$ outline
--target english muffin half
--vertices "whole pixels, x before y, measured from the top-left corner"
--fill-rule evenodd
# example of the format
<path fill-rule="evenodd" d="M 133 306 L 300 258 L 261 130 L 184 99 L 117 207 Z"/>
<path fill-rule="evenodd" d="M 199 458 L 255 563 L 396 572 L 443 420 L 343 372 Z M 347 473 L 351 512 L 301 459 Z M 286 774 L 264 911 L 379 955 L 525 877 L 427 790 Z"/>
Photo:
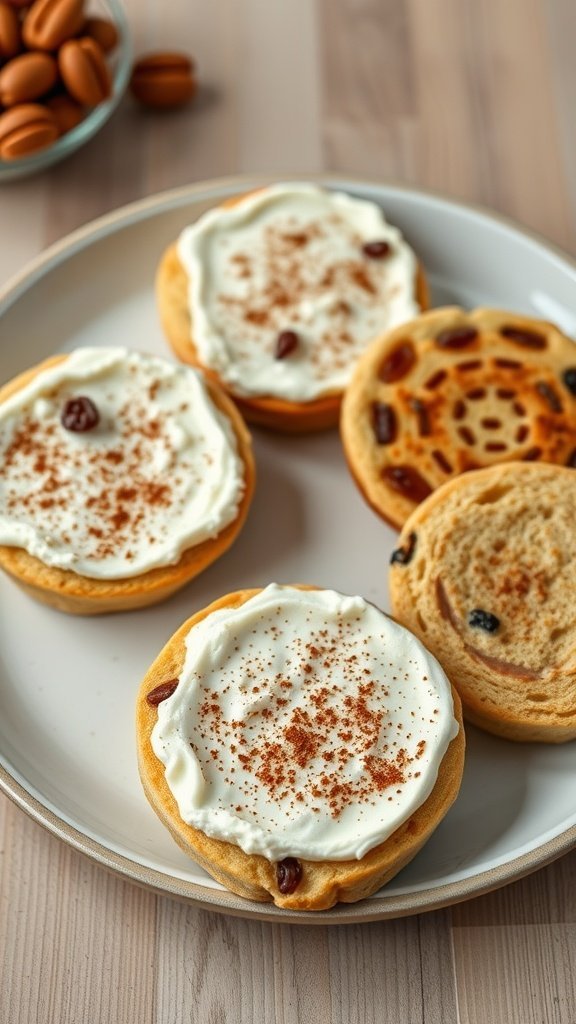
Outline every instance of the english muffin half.
<path fill-rule="evenodd" d="M 459 791 L 465 746 L 459 701 L 439 665 L 417 639 L 363 599 L 311 588 L 270 586 L 262 590 L 246 590 L 227 595 L 185 621 L 163 649 L 142 682 L 137 701 L 137 745 L 141 779 L 150 804 L 183 850 L 224 886 L 246 898 L 296 910 L 324 910 L 339 902 L 355 902 L 378 890 L 415 856 L 445 815 Z"/>
<path fill-rule="evenodd" d="M 390 584 L 393 611 L 398 620 L 415 633 L 439 659 L 462 700 L 465 719 L 488 731 L 511 740 L 561 743 L 576 738 L 576 604 L 574 584 L 576 569 L 576 474 L 573 469 L 540 463 L 514 463 L 478 470 L 449 481 L 428 498 L 409 516 L 391 561 Z"/>
<path fill-rule="evenodd" d="M 429 304 L 425 276 L 418 259 L 398 229 L 389 224 L 377 204 L 301 182 L 273 185 L 234 199 L 211 210 L 186 229 L 162 257 L 157 275 L 157 299 L 165 334 L 176 355 L 185 362 L 199 365 L 230 393 L 248 421 L 284 431 L 300 432 L 325 428 L 337 424 L 341 398 L 355 362 L 368 343 L 382 331 L 414 316 Z"/>
<path fill-rule="evenodd" d="M 0 391 L 0 567 L 37 599 L 65 611 L 80 614 L 127 610 L 154 603 L 172 594 L 225 552 L 241 530 L 252 498 L 255 474 L 250 437 L 236 407 L 214 383 L 205 381 L 200 372 L 154 356 L 118 348 L 86 349 L 50 359 L 10 381 Z"/>

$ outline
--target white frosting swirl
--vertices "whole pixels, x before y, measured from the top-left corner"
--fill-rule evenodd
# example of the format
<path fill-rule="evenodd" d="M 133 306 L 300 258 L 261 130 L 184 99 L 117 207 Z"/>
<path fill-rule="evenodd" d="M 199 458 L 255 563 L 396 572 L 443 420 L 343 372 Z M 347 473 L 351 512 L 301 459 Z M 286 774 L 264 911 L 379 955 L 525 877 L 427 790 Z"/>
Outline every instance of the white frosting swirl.
<path fill-rule="evenodd" d="M 426 800 L 435 783 L 442 758 L 458 730 L 449 684 L 437 661 L 413 635 L 360 597 L 347 597 L 332 591 L 306 591 L 272 584 L 239 607 L 216 610 L 192 628 L 186 639 L 186 658 L 175 693 L 160 704 L 152 738 L 152 749 L 165 766 L 165 777 L 183 820 L 210 836 L 235 843 L 245 851 L 278 860 L 290 855 L 312 860 L 358 859 L 393 833 Z"/>
<path fill-rule="evenodd" d="M 202 364 L 215 370 L 232 391 L 242 396 L 272 396 L 299 402 L 307 402 L 332 391 L 342 391 L 348 383 L 355 362 L 370 341 L 383 332 L 419 314 L 415 293 L 417 263 L 413 252 L 375 203 L 301 183 L 277 184 L 244 197 L 234 205 L 214 208 L 182 232 L 178 242 L 178 256 L 189 277 L 189 299 L 193 341 Z M 286 358 L 276 358 L 277 334 L 289 330 L 298 333 L 298 346 Z M 390 249 L 384 258 L 369 257 L 363 250 L 365 243 L 386 242 Z"/>
<path fill-rule="evenodd" d="M 238 455 L 235 435 L 227 418 L 214 406 L 199 371 L 122 348 L 79 348 L 63 361 L 38 373 L 29 383 L 0 405 L 0 544 L 21 547 L 47 565 L 101 580 L 133 577 L 156 567 L 177 563 L 184 550 L 214 536 L 235 519 L 244 488 L 242 463 Z M 86 396 L 95 404 L 100 418 L 96 428 L 80 434 L 64 428 L 60 418 L 67 399 Z"/>

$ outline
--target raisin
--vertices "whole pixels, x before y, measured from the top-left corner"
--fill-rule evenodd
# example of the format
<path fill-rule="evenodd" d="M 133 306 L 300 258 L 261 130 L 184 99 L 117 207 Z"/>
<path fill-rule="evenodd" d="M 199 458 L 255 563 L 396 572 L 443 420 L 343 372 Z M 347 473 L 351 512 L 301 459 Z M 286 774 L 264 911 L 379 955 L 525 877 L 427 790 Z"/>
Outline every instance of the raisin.
<path fill-rule="evenodd" d="M 430 420 L 427 407 L 419 398 L 412 398 L 410 401 L 411 408 L 416 414 L 418 422 L 418 429 L 420 436 L 428 436 L 431 432 Z"/>
<path fill-rule="evenodd" d="M 376 439 L 379 444 L 390 444 L 395 440 L 397 433 L 397 421 L 395 412 L 393 407 L 385 403 L 375 401 L 372 404 L 372 419 L 374 434 Z"/>
<path fill-rule="evenodd" d="M 365 243 L 362 247 L 363 254 L 372 259 L 381 259 L 385 258 L 390 254 L 391 248 L 388 242 L 381 240 L 376 240 Z"/>
<path fill-rule="evenodd" d="M 537 391 L 547 403 L 552 411 L 558 413 L 562 413 L 562 405 L 554 389 L 545 381 L 538 381 L 535 386 Z"/>
<path fill-rule="evenodd" d="M 404 340 L 397 344 L 385 358 L 380 366 L 378 376 L 385 383 L 393 383 L 403 378 L 412 368 L 416 360 L 416 355 L 413 344 L 408 340 Z"/>
<path fill-rule="evenodd" d="M 469 613 L 468 620 L 468 624 L 474 628 L 478 628 L 490 633 L 494 633 L 500 626 L 500 620 L 493 614 L 482 609 L 474 609 Z"/>
<path fill-rule="evenodd" d="M 501 335 L 516 344 L 534 350 L 544 350 L 547 346 L 547 342 L 546 337 L 538 332 L 523 328 L 520 328 L 513 325 L 507 325 L 500 329 Z"/>
<path fill-rule="evenodd" d="M 285 895 L 289 895 L 296 891 L 302 876 L 302 867 L 301 862 L 297 859 L 292 857 L 288 857 L 276 863 L 276 873 L 279 892 Z"/>
<path fill-rule="evenodd" d="M 432 450 L 432 456 L 435 460 L 437 464 L 445 473 L 449 474 L 453 472 L 453 468 L 452 466 L 444 454 L 439 450 Z"/>
<path fill-rule="evenodd" d="M 521 363 L 515 360 L 504 358 L 495 358 L 494 362 L 496 366 L 505 369 L 520 369 L 522 365 Z"/>
<path fill-rule="evenodd" d="M 477 338 L 478 332 L 476 328 L 472 327 L 463 326 L 458 328 L 448 329 L 443 331 L 438 334 L 435 339 L 435 344 L 441 348 L 456 349 L 460 349 L 469 345 Z"/>
<path fill-rule="evenodd" d="M 410 466 L 402 465 L 396 465 L 383 468 L 382 476 L 385 481 L 390 487 L 415 503 L 419 503 L 432 493 L 432 489 L 428 483 L 421 474 Z"/>
<path fill-rule="evenodd" d="M 442 369 L 437 371 L 425 382 L 424 387 L 430 390 L 433 390 L 446 378 L 447 374 L 446 370 Z"/>
<path fill-rule="evenodd" d="M 515 439 L 517 443 L 523 443 L 529 435 L 529 428 L 526 424 L 522 424 L 524 425 L 519 426 L 516 432 Z"/>
<path fill-rule="evenodd" d="M 298 346 L 299 341 L 297 333 L 291 330 L 286 330 L 279 333 L 276 343 L 275 354 L 275 359 L 283 359 L 294 351 Z"/>
<path fill-rule="evenodd" d="M 476 437 L 473 432 L 469 427 L 465 426 L 458 427 L 458 432 L 461 438 L 467 445 L 472 446 L 476 444 Z"/>
<path fill-rule="evenodd" d="M 161 683 L 146 695 L 147 702 L 152 706 L 157 706 L 173 694 L 178 686 L 179 678 L 174 678 Z"/>
<path fill-rule="evenodd" d="M 525 453 L 522 457 L 524 461 L 536 461 L 541 457 L 542 453 L 542 448 L 535 446 Z"/>
<path fill-rule="evenodd" d="M 97 408 L 93 401 L 86 396 L 78 396 L 67 400 L 64 405 L 61 415 L 61 422 L 65 429 L 72 432 L 87 432 L 95 428 L 101 419 Z"/>
<path fill-rule="evenodd" d="M 415 532 L 411 532 L 408 537 L 406 544 L 398 548 L 393 551 L 390 560 L 390 564 L 406 565 L 410 563 L 413 557 L 416 546 L 417 536 Z"/>
<path fill-rule="evenodd" d="M 570 367 L 565 370 L 562 377 L 564 385 L 571 394 L 576 397 L 576 367 Z"/>
<path fill-rule="evenodd" d="M 457 370 L 463 372 L 468 372 L 477 369 L 481 368 L 482 364 L 481 360 L 475 359 L 477 360 L 467 360 L 457 364 Z"/>

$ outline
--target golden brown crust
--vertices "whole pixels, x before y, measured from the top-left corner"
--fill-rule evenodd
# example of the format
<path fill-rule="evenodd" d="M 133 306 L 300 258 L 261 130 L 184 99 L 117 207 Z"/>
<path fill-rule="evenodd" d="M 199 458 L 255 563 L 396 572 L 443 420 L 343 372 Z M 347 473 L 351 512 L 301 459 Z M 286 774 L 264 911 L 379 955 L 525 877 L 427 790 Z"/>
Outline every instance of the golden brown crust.
<path fill-rule="evenodd" d="M 562 375 L 576 365 L 573 342 L 551 324 L 505 311 L 481 309 L 468 313 L 454 306 L 430 311 L 377 339 L 359 360 L 342 406 L 341 433 L 345 454 L 353 476 L 370 507 L 399 529 L 420 501 L 446 481 L 468 470 L 514 460 L 538 460 L 566 465 L 576 460 L 576 402 Z"/>
<path fill-rule="evenodd" d="M 302 861 L 302 879 L 295 893 L 283 896 L 278 890 L 275 865 L 262 856 L 245 854 L 239 847 L 207 836 L 181 820 L 176 803 L 165 781 L 164 766 L 153 753 L 150 742 L 151 733 L 157 719 L 157 710 L 147 702 L 147 695 L 157 686 L 180 675 L 185 655 L 184 640 L 191 628 L 218 608 L 239 606 L 256 594 L 259 590 L 243 590 L 223 597 L 187 620 L 173 636 L 148 671 L 139 690 L 136 715 L 137 746 L 140 777 L 149 802 L 182 849 L 225 887 L 246 898 L 262 902 L 274 902 L 277 906 L 293 910 L 325 910 L 340 902 L 355 902 L 374 893 L 393 877 L 415 856 L 445 815 L 458 794 L 463 767 L 465 741 L 459 697 L 454 692 L 454 713 L 460 724 L 459 734 L 451 743 L 441 763 L 437 782 L 429 798 L 388 840 L 367 853 L 361 860 L 322 862 Z"/>
<path fill-rule="evenodd" d="M 7 573 L 30 595 L 43 603 L 59 610 L 74 614 L 97 614 L 135 609 L 162 601 L 187 583 L 223 554 L 233 542 L 244 524 L 253 495 L 255 483 L 255 468 L 250 436 L 242 419 L 233 403 L 212 381 L 208 381 L 210 395 L 216 407 L 230 419 L 237 440 L 239 456 L 245 466 L 245 487 L 236 519 L 217 535 L 186 550 L 177 564 L 153 569 L 132 578 L 117 580 L 104 580 L 88 578 L 69 571 L 48 566 L 21 548 L 0 545 L 0 567 Z M 10 381 L 0 389 L 0 402 L 4 401 L 28 384 L 37 374 L 68 357 L 60 355 L 48 359 Z"/>
<path fill-rule="evenodd" d="M 573 469 L 538 463 L 510 463 L 473 472 L 447 482 L 417 508 L 403 528 L 398 551 L 409 552 L 405 564 L 394 561 L 389 575 L 393 614 L 435 654 L 460 695 L 466 720 L 496 735 L 516 741 L 562 743 L 576 738 L 576 629 L 573 598 L 576 549 L 573 514 L 576 507 L 576 474 Z M 483 628 L 472 615 L 477 609 L 496 617 Z"/>
<path fill-rule="evenodd" d="M 289 433 L 301 433 L 326 429 L 338 424 L 342 395 L 341 391 L 330 393 L 312 401 L 299 403 L 268 396 L 249 398 L 236 394 L 215 373 L 200 362 L 194 341 L 192 324 L 189 310 L 188 295 L 189 284 L 187 274 L 178 257 L 176 245 L 172 244 L 163 255 L 158 268 L 156 279 L 156 293 L 161 323 L 168 342 L 179 359 L 186 363 L 199 366 L 229 393 L 248 422 Z M 423 268 L 419 263 L 415 285 L 417 302 L 423 310 L 429 307 L 429 290 Z M 226 201 L 225 206 L 232 205 L 246 197 L 242 196 Z"/>

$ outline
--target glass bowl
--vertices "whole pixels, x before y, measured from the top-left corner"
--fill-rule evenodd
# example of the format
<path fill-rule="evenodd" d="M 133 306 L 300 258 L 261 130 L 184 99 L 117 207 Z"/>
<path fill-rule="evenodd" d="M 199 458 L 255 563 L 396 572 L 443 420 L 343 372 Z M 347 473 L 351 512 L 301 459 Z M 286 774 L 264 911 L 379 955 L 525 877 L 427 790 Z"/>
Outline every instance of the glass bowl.
<path fill-rule="evenodd" d="M 0 159 L 0 184 L 40 172 L 69 156 L 92 138 L 109 119 L 119 103 L 126 90 L 130 75 L 132 59 L 132 52 L 128 24 L 123 8 L 118 0 L 87 0 L 86 12 L 89 17 L 98 16 L 113 21 L 118 32 L 118 42 L 115 48 L 106 58 L 112 74 L 112 93 L 108 99 L 91 110 L 80 124 L 56 140 L 52 145 L 31 155 L 15 160 L 6 161 Z"/>

